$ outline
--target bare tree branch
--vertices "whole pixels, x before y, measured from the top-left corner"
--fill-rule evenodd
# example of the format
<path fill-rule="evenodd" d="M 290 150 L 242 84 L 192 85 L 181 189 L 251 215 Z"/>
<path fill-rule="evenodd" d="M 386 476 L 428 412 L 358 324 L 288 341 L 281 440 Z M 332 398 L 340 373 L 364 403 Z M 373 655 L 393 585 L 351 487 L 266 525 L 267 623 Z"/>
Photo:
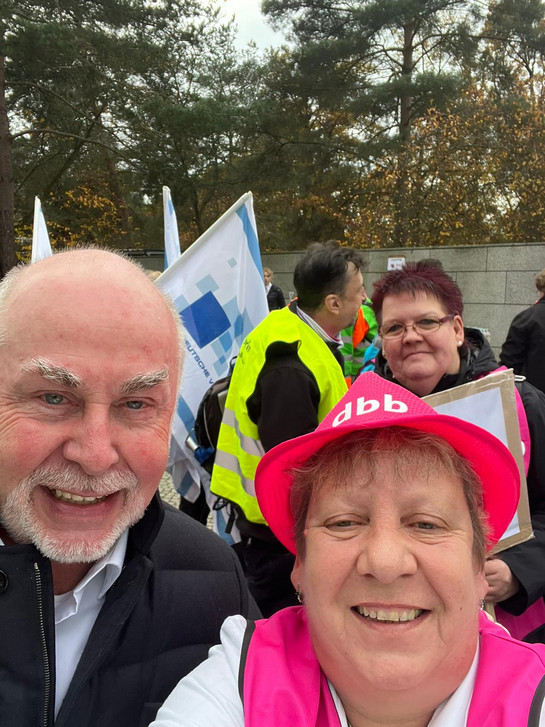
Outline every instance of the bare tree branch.
<path fill-rule="evenodd" d="M 135 167 L 137 166 L 134 162 L 124 155 L 117 149 L 106 143 L 97 139 L 87 138 L 78 134 L 58 130 L 49 128 L 39 128 L 26 129 L 15 133 L 11 135 L 12 140 L 22 136 L 37 134 L 49 134 L 55 136 L 61 136 L 102 147 L 114 153 L 130 165 Z"/>

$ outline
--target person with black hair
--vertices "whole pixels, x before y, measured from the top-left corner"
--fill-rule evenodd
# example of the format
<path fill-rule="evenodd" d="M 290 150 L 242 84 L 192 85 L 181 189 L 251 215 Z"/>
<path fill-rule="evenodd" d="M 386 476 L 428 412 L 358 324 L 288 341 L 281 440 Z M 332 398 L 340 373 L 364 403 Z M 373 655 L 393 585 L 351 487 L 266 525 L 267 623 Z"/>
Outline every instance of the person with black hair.
<path fill-rule="evenodd" d="M 293 278 L 298 299 L 281 310 L 273 311 L 243 342 L 234 370 L 219 436 L 210 490 L 229 505 L 243 540 L 242 550 L 249 588 L 265 616 L 295 602 L 295 592 L 289 580 L 294 558 L 274 537 L 262 515 L 255 497 L 254 478 L 256 467 L 262 455 L 280 442 L 312 431 L 347 390 L 342 365 L 340 331 L 355 321 L 364 296 L 360 257 L 358 253 L 331 242 L 311 245 L 296 265 Z"/>

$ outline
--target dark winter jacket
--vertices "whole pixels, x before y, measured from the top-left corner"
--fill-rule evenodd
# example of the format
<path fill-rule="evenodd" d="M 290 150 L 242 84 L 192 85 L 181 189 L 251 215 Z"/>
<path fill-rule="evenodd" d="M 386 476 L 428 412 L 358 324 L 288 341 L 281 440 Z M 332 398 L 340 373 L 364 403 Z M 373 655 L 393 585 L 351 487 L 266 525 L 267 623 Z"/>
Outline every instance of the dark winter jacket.
<path fill-rule="evenodd" d="M 267 294 L 267 300 L 269 311 L 281 309 L 286 305 L 284 296 L 282 291 L 280 287 L 275 284 L 271 284 L 271 286 Z"/>
<path fill-rule="evenodd" d="M 524 375 L 530 383 L 545 393 L 545 297 L 540 299 L 531 307 L 515 316 L 511 324 L 500 354 L 500 362 L 509 368 L 513 368 L 516 374 Z"/>
<path fill-rule="evenodd" d="M 545 395 L 526 381 L 517 381 L 516 385 L 521 397 L 527 417 L 531 442 L 531 453 L 529 469 L 527 476 L 529 502 L 535 539 L 503 551 L 499 557 L 504 560 L 520 583 L 520 588 L 518 594 L 500 603 L 502 608 L 513 615 L 519 615 L 530 605 L 545 594 Z M 460 373 L 443 376 L 432 393 L 442 391 L 474 380 L 494 370 L 498 367 L 489 344 L 481 333 L 477 329 L 464 328 L 466 342 L 460 351 L 461 359 Z M 376 373 L 391 380 L 395 380 L 383 355 L 380 351 L 376 358 Z"/>
<path fill-rule="evenodd" d="M 198 523 L 167 505 L 165 510 L 157 495 L 141 521 L 131 528 L 123 571 L 106 596 L 57 718 L 54 723 L 55 668 L 54 607 L 50 564 L 32 545 L 0 546 L 0 726 L 6 727 L 143 727 L 153 720 L 160 705 L 180 679 L 207 657 L 209 647 L 218 642 L 221 624 L 228 615 L 256 612 L 255 606 L 250 607 L 247 589 L 235 553 L 216 536 Z"/>

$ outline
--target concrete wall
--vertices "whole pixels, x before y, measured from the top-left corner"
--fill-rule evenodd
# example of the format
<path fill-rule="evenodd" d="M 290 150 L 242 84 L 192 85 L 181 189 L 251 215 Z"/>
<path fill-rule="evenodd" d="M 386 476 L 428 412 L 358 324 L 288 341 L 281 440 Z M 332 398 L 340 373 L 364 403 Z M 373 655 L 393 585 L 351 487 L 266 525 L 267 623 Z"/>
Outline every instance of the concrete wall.
<path fill-rule="evenodd" d="M 478 327 L 490 330 L 490 341 L 494 351 L 498 355 L 512 319 L 517 313 L 533 303 L 537 297 L 534 281 L 535 275 L 545 267 L 545 243 L 514 244 L 406 249 L 368 250 L 361 251 L 365 261 L 364 281 L 369 294 L 372 290 L 372 283 L 386 272 L 388 258 L 404 256 L 407 262 L 414 262 L 426 258 L 439 259 L 448 273 L 458 282 L 464 297 L 464 323 L 468 326 Z M 263 265 L 273 270 L 276 283 L 281 287 L 287 297 L 289 291 L 293 290 L 293 269 L 302 253 L 294 253 L 266 253 L 262 255 Z"/>

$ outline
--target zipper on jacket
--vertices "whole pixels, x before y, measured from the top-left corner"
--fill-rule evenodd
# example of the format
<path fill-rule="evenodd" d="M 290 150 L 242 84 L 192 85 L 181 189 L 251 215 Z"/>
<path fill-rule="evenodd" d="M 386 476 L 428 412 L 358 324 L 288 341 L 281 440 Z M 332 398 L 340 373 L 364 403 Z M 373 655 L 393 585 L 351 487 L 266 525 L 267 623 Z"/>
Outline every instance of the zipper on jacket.
<path fill-rule="evenodd" d="M 49 723 L 49 715 L 51 700 L 51 676 L 49 664 L 49 656 L 46 638 L 44 620 L 43 597 L 43 590 L 41 573 L 38 564 L 34 562 L 36 592 L 39 617 L 40 636 L 44 673 L 44 698 L 43 721 L 43 726 L 48 727 Z"/>

